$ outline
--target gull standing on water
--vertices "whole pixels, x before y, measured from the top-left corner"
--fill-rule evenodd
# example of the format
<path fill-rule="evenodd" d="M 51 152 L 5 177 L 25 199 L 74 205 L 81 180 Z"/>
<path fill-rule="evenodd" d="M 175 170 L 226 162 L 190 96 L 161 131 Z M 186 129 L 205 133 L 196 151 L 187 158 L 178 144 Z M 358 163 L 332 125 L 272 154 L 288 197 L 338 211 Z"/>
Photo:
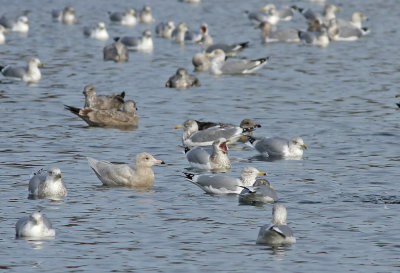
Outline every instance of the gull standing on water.
<path fill-rule="evenodd" d="M 152 15 L 151 8 L 149 5 L 144 5 L 139 15 L 140 21 L 143 23 L 150 24 L 154 22 L 155 20 Z"/>
<path fill-rule="evenodd" d="M 111 22 L 117 23 L 126 26 L 133 26 L 137 24 L 137 17 L 136 19 L 137 14 L 135 10 L 136 9 L 129 8 L 124 12 L 126 13 L 118 12 L 109 12 L 109 17 Z"/>
<path fill-rule="evenodd" d="M 287 217 L 287 210 L 283 205 L 277 204 L 273 208 L 273 218 L 270 225 L 265 225 L 260 228 L 256 243 L 259 244 L 276 245 L 291 244 L 296 242 L 296 240 L 291 229 L 287 225 L 286 221 Z"/>
<path fill-rule="evenodd" d="M 18 17 L 17 21 L 15 22 L 9 19 L 4 15 L 0 18 L 0 25 L 3 25 L 6 29 L 10 29 L 12 31 L 16 32 L 27 33 L 29 30 L 29 21 L 27 17 L 26 16 L 22 16 Z"/>
<path fill-rule="evenodd" d="M 273 203 L 277 201 L 278 199 L 277 195 L 274 190 L 274 187 L 270 185 L 269 181 L 265 179 L 257 179 L 253 185 L 244 187 L 243 188 L 239 195 L 239 203 L 246 204 L 269 203 Z"/>
<path fill-rule="evenodd" d="M 10 32 L 1 25 L 0 26 L 0 44 L 4 44 L 6 41 L 6 37 L 5 39 L 4 33 L 8 33 Z"/>
<path fill-rule="evenodd" d="M 74 24 L 76 21 L 75 10 L 73 7 L 69 6 L 68 6 L 63 9 L 65 10 L 53 10 L 52 13 L 53 20 L 61 22 L 64 24 Z"/>
<path fill-rule="evenodd" d="M 261 172 L 253 167 L 246 167 L 242 170 L 240 178 L 236 178 L 224 175 L 219 174 L 213 175 L 203 174 L 205 175 L 198 175 L 191 173 L 184 173 L 187 180 L 188 180 L 202 189 L 207 193 L 214 194 L 238 194 L 243 190 L 242 186 L 250 186 L 254 184 L 256 177 L 261 175 L 265 176 L 267 174 L 265 172 Z"/>
<path fill-rule="evenodd" d="M 126 128 L 133 128 L 138 126 L 138 118 L 136 104 L 133 100 L 128 100 L 124 102 L 122 107 L 122 111 L 117 110 L 113 109 L 107 110 L 101 110 L 93 108 L 87 107 L 81 109 L 71 106 L 65 105 L 65 109 L 78 116 L 85 121 L 88 125 L 98 127 L 103 127 Z"/>
<path fill-rule="evenodd" d="M 16 230 L 16 237 L 18 238 L 23 237 L 31 239 L 37 239 L 46 238 L 50 237 L 50 238 L 55 236 L 55 231 L 52 227 L 51 223 L 46 216 L 39 211 L 36 211 L 28 216 L 23 217 L 17 221 L 15 228 Z"/>
<path fill-rule="evenodd" d="M 154 173 L 151 167 L 156 164 L 165 164 L 164 161 L 156 160 L 153 156 L 149 154 L 144 152 L 137 155 L 136 157 L 135 164 L 133 169 L 127 165 L 123 164 L 113 164 L 109 162 L 105 161 L 99 161 L 95 159 L 88 157 L 88 163 L 102 183 L 106 186 L 119 186 L 130 187 L 149 188 L 154 185 Z"/>
<path fill-rule="evenodd" d="M 28 65 L 26 67 L 18 66 L 14 66 L 8 65 L 4 66 L 0 66 L 0 70 L 2 74 L 6 77 L 8 77 L 29 82 L 36 82 L 40 81 L 41 77 L 41 73 L 39 69 L 40 66 L 44 66 L 44 64 L 37 58 L 33 57 L 28 61 Z"/>
<path fill-rule="evenodd" d="M 182 68 L 179 68 L 176 72 L 176 74 L 170 77 L 165 86 L 168 87 L 173 88 L 184 89 L 196 86 L 200 86 L 200 83 L 198 79 L 194 76 L 189 74 L 186 69 Z"/>
<path fill-rule="evenodd" d="M 118 42 L 115 42 L 110 45 L 104 47 L 103 50 L 103 57 L 105 61 L 109 60 L 117 62 L 127 62 L 129 59 L 129 54 L 128 49 L 123 43 L 116 41 Z"/>
<path fill-rule="evenodd" d="M 185 147 L 204 146 L 208 146 L 212 145 L 214 141 L 224 137 L 229 143 L 233 143 L 239 140 L 242 136 L 247 134 L 255 128 L 250 129 L 233 126 L 224 127 L 216 126 L 203 130 L 199 130 L 198 123 L 194 120 L 187 120 L 181 125 L 177 125 L 173 128 L 176 129 L 183 128 L 182 143 Z"/>
<path fill-rule="evenodd" d="M 109 35 L 106 29 L 105 23 L 103 22 L 99 22 L 96 27 L 91 27 L 93 28 L 88 27 L 84 27 L 84 31 L 83 31 L 85 36 L 88 37 L 98 40 L 104 41 L 108 39 L 109 37 Z"/>
<path fill-rule="evenodd" d="M 265 155 L 269 157 L 275 157 L 287 159 L 302 159 L 303 153 L 303 149 L 308 149 L 308 146 L 306 145 L 301 137 L 295 137 L 292 139 L 290 141 L 284 138 L 278 137 L 267 138 L 263 137 L 254 137 L 248 136 L 248 139 L 251 145 L 260 153 Z"/>
<path fill-rule="evenodd" d="M 42 169 L 35 173 L 34 173 L 29 182 L 29 195 L 40 198 L 48 198 L 66 196 L 67 194 L 67 190 L 62 180 L 62 174 L 59 168 L 51 168 L 53 169 L 46 170 Z"/>
<path fill-rule="evenodd" d="M 201 147 L 187 148 L 185 149 L 186 157 L 192 167 L 196 168 L 217 171 L 226 171 L 231 168 L 231 164 L 229 159 L 227 155 L 228 153 L 227 141 L 223 137 L 213 142 L 212 150 L 210 152 L 208 149 Z"/>
<path fill-rule="evenodd" d="M 123 43 L 128 49 L 132 50 L 136 50 L 145 52 L 149 52 L 153 51 L 153 43 L 152 34 L 150 30 L 146 30 L 142 33 L 142 37 L 122 36 L 124 37 L 115 37 L 114 40 Z"/>
<path fill-rule="evenodd" d="M 211 54 L 207 54 L 206 57 L 211 58 L 210 67 L 210 72 L 215 75 L 230 74 L 247 74 L 252 73 L 258 70 L 267 64 L 269 57 L 262 58 L 254 60 L 236 59 L 230 59 L 226 60 L 226 56 L 223 50 L 219 49 L 215 49 Z"/>

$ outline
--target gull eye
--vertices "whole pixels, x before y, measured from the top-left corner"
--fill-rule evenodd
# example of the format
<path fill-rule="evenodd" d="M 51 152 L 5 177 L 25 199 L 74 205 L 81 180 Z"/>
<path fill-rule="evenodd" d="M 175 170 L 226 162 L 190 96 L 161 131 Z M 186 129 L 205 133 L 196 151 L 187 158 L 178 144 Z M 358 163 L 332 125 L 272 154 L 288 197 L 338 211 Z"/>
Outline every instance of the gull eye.
<path fill-rule="evenodd" d="M 144 159 L 149 160 L 149 157 L 148 156 Z"/>

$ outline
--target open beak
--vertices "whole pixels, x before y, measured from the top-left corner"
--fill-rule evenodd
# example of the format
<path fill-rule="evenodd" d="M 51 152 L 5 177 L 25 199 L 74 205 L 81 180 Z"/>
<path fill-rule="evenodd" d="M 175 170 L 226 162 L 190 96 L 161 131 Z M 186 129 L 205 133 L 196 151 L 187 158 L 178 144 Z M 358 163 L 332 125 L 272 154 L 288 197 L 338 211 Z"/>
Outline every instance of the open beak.
<path fill-rule="evenodd" d="M 179 129 L 184 127 L 181 125 L 177 125 L 173 127 L 175 128 L 173 129 Z"/>
<path fill-rule="evenodd" d="M 258 174 L 256 175 L 260 176 L 263 175 L 261 176 L 265 176 L 268 174 L 265 172 L 258 172 Z"/>
<path fill-rule="evenodd" d="M 222 142 L 219 146 L 220 149 L 226 152 L 228 152 L 228 148 L 227 143 L 229 141 L 224 141 L 226 142 Z"/>
<path fill-rule="evenodd" d="M 305 144 L 304 144 L 302 145 L 301 146 L 301 147 L 307 150 L 308 148 L 309 147 Z"/>

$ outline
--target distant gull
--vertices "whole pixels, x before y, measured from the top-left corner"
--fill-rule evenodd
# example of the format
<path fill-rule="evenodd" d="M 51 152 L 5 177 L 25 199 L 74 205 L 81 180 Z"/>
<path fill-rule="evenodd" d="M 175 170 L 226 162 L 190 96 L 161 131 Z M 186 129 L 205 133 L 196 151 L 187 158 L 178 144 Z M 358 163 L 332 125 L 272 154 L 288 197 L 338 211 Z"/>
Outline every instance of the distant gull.
<path fill-rule="evenodd" d="M 36 211 L 28 216 L 23 217 L 18 220 L 15 227 L 16 231 L 16 238 L 24 237 L 30 239 L 35 239 L 50 238 L 55 237 L 55 231 L 52 227 L 51 223 L 45 215 L 38 211 Z"/>
<path fill-rule="evenodd" d="M 299 11 L 308 21 L 317 20 L 318 20 L 320 24 L 322 24 L 326 26 L 328 26 L 330 20 L 336 18 L 335 12 L 341 11 L 339 10 L 341 9 L 331 4 L 329 4 L 324 7 L 324 10 L 323 14 L 315 12 L 314 11 L 310 9 L 306 9 L 295 6 L 292 6 L 292 8 Z"/>
<path fill-rule="evenodd" d="M 4 66 L 0 66 L 0 70 L 2 74 L 6 77 L 8 77 L 29 82 L 36 82 L 40 81 L 41 77 L 41 73 L 39 69 L 40 66 L 44 66 L 44 64 L 37 58 L 34 57 L 29 60 L 27 65 L 26 67 L 18 66 L 14 66 L 8 65 Z"/>
<path fill-rule="evenodd" d="M 88 27 L 84 27 L 84 31 L 83 31 L 85 36 L 88 37 L 99 40 L 103 40 L 102 41 L 109 39 L 109 35 L 106 29 L 105 23 L 103 22 L 99 22 L 96 27 L 91 27 L 93 28 Z"/>
<path fill-rule="evenodd" d="M 144 5 L 139 15 L 140 21 L 143 23 L 150 24 L 154 22 L 155 20 L 152 15 L 151 8 L 149 5 Z"/>
<path fill-rule="evenodd" d="M 257 244 L 278 245 L 291 244 L 296 242 L 296 240 L 291 229 L 288 227 L 286 222 L 287 214 L 286 208 L 280 204 L 276 204 L 273 208 L 273 218 L 270 225 L 265 225 L 261 227 L 256 241 Z"/>
<path fill-rule="evenodd" d="M 287 159 L 301 159 L 303 155 L 303 149 L 308 149 L 308 146 L 306 145 L 301 137 L 296 137 L 290 140 L 290 141 L 284 138 L 278 137 L 267 138 L 261 137 L 254 137 L 248 136 L 248 139 L 251 145 L 260 153 L 270 157 L 277 157 Z"/>
<path fill-rule="evenodd" d="M 43 198 L 55 198 L 67 195 L 67 190 L 61 178 L 62 178 L 61 170 L 58 168 L 51 168 L 53 169 L 46 170 L 42 169 L 37 172 L 33 174 L 29 182 L 29 195 L 34 197 Z"/>
<path fill-rule="evenodd" d="M 133 26 L 137 24 L 137 17 L 136 19 L 137 14 L 134 8 L 128 8 L 124 13 L 120 12 L 109 12 L 109 17 L 111 22 L 117 23 L 126 26 Z"/>
<path fill-rule="evenodd" d="M 230 57 L 235 56 L 239 53 L 244 49 L 248 47 L 249 43 L 250 42 L 241 42 L 243 43 L 227 44 L 219 43 L 213 44 L 205 48 L 205 52 L 207 53 L 211 53 L 213 51 L 217 49 L 220 49 L 224 51 L 225 55 Z"/>
<path fill-rule="evenodd" d="M 81 109 L 71 106 L 65 105 L 65 109 L 78 116 L 85 121 L 88 125 L 98 127 L 128 128 L 134 128 L 138 126 L 138 120 L 139 118 L 136 111 L 137 110 L 135 101 L 128 100 L 124 102 L 121 111 L 113 109 L 109 110 L 101 110 L 93 108 L 87 107 Z"/>
<path fill-rule="evenodd" d="M 62 10 L 53 10 L 52 13 L 53 20 L 61 22 L 64 24 L 73 24 L 76 22 L 75 9 L 69 5 Z"/>
<path fill-rule="evenodd" d="M 243 190 L 242 186 L 249 186 L 253 185 L 255 181 L 257 176 L 264 175 L 265 177 L 266 173 L 262 172 L 253 167 L 246 167 L 242 170 L 240 178 L 236 178 L 224 175 L 218 174 L 214 175 L 208 174 L 198 175 L 191 173 L 184 173 L 187 180 L 188 180 L 199 187 L 207 193 L 214 194 L 238 194 Z"/>
<path fill-rule="evenodd" d="M 155 32 L 158 36 L 162 38 L 171 39 L 172 37 L 172 33 L 175 29 L 175 24 L 173 21 L 169 21 L 167 22 L 162 22 L 157 25 L 155 29 Z"/>
<path fill-rule="evenodd" d="M 132 50 L 136 50 L 146 52 L 151 52 L 153 49 L 153 42 L 152 35 L 150 30 L 146 30 L 142 32 L 142 37 L 122 36 L 124 37 L 115 37 L 114 40 L 123 43 L 128 49 Z"/>
<path fill-rule="evenodd" d="M 329 45 L 330 41 L 327 30 L 323 28 L 321 32 L 300 31 L 298 31 L 298 36 L 301 42 L 302 42 L 307 45 L 313 45 L 321 47 L 326 47 Z"/>
<path fill-rule="evenodd" d="M 88 157 L 88 163 L 102 183 L 106 186 L 121 186 L 128 187 L 149 188 L 154 185 L 154 173 L 151 167 L 156 164 L 165 164 L 164 161 L 156 160 L 153 156 L 148 153 L 141 153 L 136 156 L 134 168 L 133 169 L 127 165 L 123 164 L 113 164 L 109 162 L 105 161 L 101 161 Z"/>
<path fill-rule="evenodd" d="M 269 57 L 262 58 L 253 60 L 239 59 L 230 59 L 226 60 L 226 56 L 223 50 L 219 49 L 215 49 L 211 54 L 207 54 L 206 57 L 212 58 L 210 64 L 210 72 L 215 75 L 230 74 L 247 74 L 252 73 L 258 70 L 267 64 Z"/>
<path fill-rule="evenodd" d="M 197 122 L 193 120 L 186 120 L 182 125 L 178 125 L 173 128 L 176 129 L 183 128 L 182 143 L 185 147 L 204 146 L 208 146 L 212 144 L 215 140 L 222 138 L 229 140 L 229 143 L 233 143 L 237 141 L 244 135 L 253 130 L 254 129 L 244 129 L 240 127 L 230 126 L 222 128 L 218 126 L 216 126 L 203 130 L 199 131 L 199 128 Z"/>
<path fill-rule="evenodd" d="M 239 195 L 239 203 L 246 204 L 271 203 L 276 202 L 278 199 L 276 192 L 274 191 L 274 187 L 270 185 L 269 181 L 265 179 L 257 179 L 253 185 L 251 186 L 242 186 L 243 188 Z"/>
<path fill-rule="evenodd" d="M 200 52 L 194 55 L 192 59 L 192 64 L 195 66 L 194 71 L 199 72 L 208 72 L 209 70 L 210 64 L 210 60 L 207 58 L 206 58 L 204 53 L 200 53 Z"/>
<path fill-rule="evenodd" d="M 129 55 L 127 47 L 122 43 L 117 41 L 118 42 L 115 42 L 110 45 L 104 47 L 103 50 L 103 57 L 105 61 L 112 60 L 110 61 L 121 62 L 127 62 L 129 59 Z"/>
<path fill-rule="evenodd" d="M 27 33 L 29 30 L 29 21 L 27 17 L 26 16 L 22 16 L 18 17 L 17 21 L 15 22 L 9 19 L 4 15 L 0 18 L 0 25 L 3 25 L 6 29 L 10 29 L 12 31 L 16 32 Z"/>
<path fill-rule="evenodd" d="M 186 157 L 192 167 L 200 169 L 211 170 L 221 172 L 225 172 L 232 167 L 228 156 L 228 151 L 227 142 L 225 138 L 221 138 L 215 141 L 214 140 L 211 151 L 209 149 L 201 147 L 187 148 L 185 149 Z"/>
<path fill-rule="evenodd" d="M 6 41 L 6 37 L 5 39 L 4 33 L 8 33 L 10 32 L 1 25 L 0 26 L 0 44 L 4 44 Z"/>
<path fill-rule="evenodd" d="M 248 140 L 248 136 L 252 136 L 253 132 L 252 131 L 256 129 L 261 127 L 262 126 L 254 121 L 254 120 L 245 118 L 247 119 L 244 119 L 240 122 L 239 127 L 250 130 L 246 134 L 239 139 L 237 140 L 240 142 L 247 142 Z M 227 127 L 234 127 L 235 125 L 227 123 L 217 122 L 207 122 L 195 120 L 199 129 L 199 130 L 203 130 L 207 129 L 211 127 L 218 126 L 222 128 Z"/>
<path fill-rule="evenodd" d="M 261 28 L 261 38 L 263 43 L 282 42 L 300 42 L 300 39 L 298 35 L 298 30 L 293 28 L 276 30 L 274 32 L 274 28 L 270 23 L 266 22 L 263 22 L 255 28 Z"/>
<path fill-rule="evenodd" d="M 180 22 L 177 27 L 172 33 L 172 37 L 173 37 L 175 42 L 182 44 L 185 42 L 185 34 L 188 30 L 188 27 L 186 23 L 184 22 Z"/>
<path fill-rule="evenodd" d="M 85 103 L 84 107 L 88 107 L 101 110 L 109 110 L 113 109 L 118 110 L 121 108 L 124 102 L 125 93 L 124 91 L 119 94 L 105 95 L 97 95 L 95 88 L 93 85 L 88 85 L 84 87 L 83 93 L 85 97 Z"/>
<path fill-rule="evenodd" d="M 362 12 L 357 11 L 353 13 L 350 21 L 347 21 L 343 19 L 337 18 L 337 23 L 339 27 L 346 26 L 353 26 L 358 28 L 362 28 L 362 21 L 367 21 L 368 19 L 369 18 L 362 13 Z"/>
<path fill-rule="evenodd" d="M 200 83 L 198 79 L 194 76 L 189 74 L 186 69 L 182 68 L 179 68 L 174 75 L 170 77 L 165 86 L 168 87 L 182 89 L 190 88 L 191 87 L 200 86 Z"/>

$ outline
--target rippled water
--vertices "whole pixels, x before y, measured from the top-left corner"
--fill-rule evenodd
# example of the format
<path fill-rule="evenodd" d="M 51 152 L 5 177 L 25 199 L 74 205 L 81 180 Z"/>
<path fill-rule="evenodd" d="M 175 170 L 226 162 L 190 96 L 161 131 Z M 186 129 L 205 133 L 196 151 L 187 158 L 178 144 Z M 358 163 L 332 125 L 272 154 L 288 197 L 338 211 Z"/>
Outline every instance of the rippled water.
<path fill-rule="evenodd" d="M 26 37 L 13 33 L 7 36 L 8 42 L 0 47 L 0 63 L 22 64 L 29 56 L 36 55 L 48 65 L 42 70 L 42 80 L 34 86 L 1 78 L 0 88 L 0 179 L 1 185 L 0 268 L 16 272 L 113 271 L 156 271 L 197 272 L 201 271 L 258 272 L 341 272 L 396 272 L 400 268 L 399 204 L 399 113 L 394 96 L 398 93 L 400 66 L 398 20 L 400 12 L 397 0 L 331 1 L 342 8 L 341 17 L 349 18 L 352 11 L 361 9 L 371 20 L 365 24 L 371 28 L 371 34 L 356 42 L 337 42 L 324 49 L 291 44 L 261 45 L 258 31 L 254 30 L 242 12 L 264 5 L 259 1 L 208 1 L 196 5 L 160 0 L 149 1 L 157 21 L 187 21 L 192 29 L 207 21 L 215 42 L 250 42 L 252 46 L 240 55 L 252 58 L 271 56 L 270 64 L 254 75 L 213 77 L 207 74 L 198 74 L 202 87 L 185 90 L 165 89 L 164 83 L 180 66 L 192 70 L 191 58 L 200 49 L 191 43 L 181 47 L 168 40 L 155 38 L 155 51 L 151 54 L 131 53 L 129 63 L 102 62 L 102 48 L 107 43 L 83 38 L 82 27 L 102 20 L 109 24 L 106 11 L 124 10 L 130 3 L 98 0 L 72 3 L 79 15 L 79 23 L 71 27 L 51 22 L 50 9 L 64 7 L 69 1 L 1 1 L 2 11 L 12 17 L 27 9 L 32 29 Z M 244 117 L 253 118 L 264 126 L 255 132 L 255 136 L 302 136 L 309 148 L 303 161 L 267 161 L 249 148 L 238 144 L 231 149 L 232 167 L 230 175 L 237 176 L 245 165 L 266 171 L 282 202 L 288 209 L 288 222 L 297 237 L 296 245 L 275 248 L 255 245 L 258 228 L 271 220 L 271 204 L 260 207 L 238 205 L 237 196 L 211 196 L 183 179 L 182 172 L 189 167 L 180 147 L 181 131 L 171 129 L 188 118 L 239 123 Z M 100 93 L 127 91 L 127 98 L 137 101 L 140 117 L 139 128 L 133 131 L 93 128 L 63 109 L 63 104 L 83 106 L 83 86 L 92 83 Z M 169 164 L 155 167 L 156 186 L 149 192 L 103 187 L 87 164 L 86 156 L 117 162 L 131 163 L 135 155 L 145 150 Z M 69 193 L 63 201 L 29 200 L 27 190 L 29 175 L 40 167 L 60 167 Z M 14 239 L 14 227 L 16 220 L 37 208 L 42 208 L 57 230 L 56 239 L 36 242 Z M 127 27 L 109 25 L 110 36 L 139 35 L 147 26 Z M 279 5 L 294 4 L 322 9 L 320 5 L 307 2 L 279 1 Z M 289 25 L 304 25 L 304 20 L 298 15 Z M 141 1 L 133 3 L 138 9 L 145 3 Z"/>

